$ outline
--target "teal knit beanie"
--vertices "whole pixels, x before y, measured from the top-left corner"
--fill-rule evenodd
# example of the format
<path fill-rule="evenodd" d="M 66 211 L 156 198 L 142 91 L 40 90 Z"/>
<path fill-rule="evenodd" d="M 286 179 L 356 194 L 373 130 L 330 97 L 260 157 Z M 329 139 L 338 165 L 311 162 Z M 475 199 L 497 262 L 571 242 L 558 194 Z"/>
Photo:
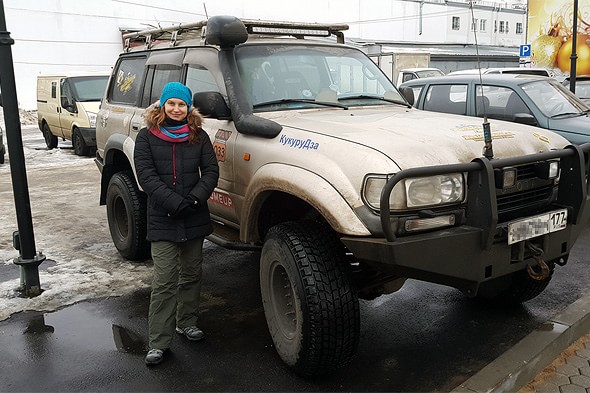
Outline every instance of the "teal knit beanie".
<path fill-rule="evenodd" d="M 176 82 L 170 82 L 165 85 L 163 89 L 160 98 L 160 106 L 163 107 L 166 101 L 171 98 L 175 98 L 180 99 L 186 103 L 189 108 L 192 104 L 192 93 L 190 89 L 182 83 Z"/>

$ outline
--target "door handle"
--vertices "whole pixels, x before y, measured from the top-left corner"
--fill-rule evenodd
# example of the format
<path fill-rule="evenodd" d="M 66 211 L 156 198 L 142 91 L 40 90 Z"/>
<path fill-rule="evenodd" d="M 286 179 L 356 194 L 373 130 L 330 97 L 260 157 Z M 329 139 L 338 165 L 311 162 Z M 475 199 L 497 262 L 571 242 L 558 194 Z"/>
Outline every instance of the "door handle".
<path fill-rule="evenodd" d="M 132 127 L 131 125 L 132 130 L 137 131 L 139 131 L 140 127 L 140 123 L 132 123 Z"/>

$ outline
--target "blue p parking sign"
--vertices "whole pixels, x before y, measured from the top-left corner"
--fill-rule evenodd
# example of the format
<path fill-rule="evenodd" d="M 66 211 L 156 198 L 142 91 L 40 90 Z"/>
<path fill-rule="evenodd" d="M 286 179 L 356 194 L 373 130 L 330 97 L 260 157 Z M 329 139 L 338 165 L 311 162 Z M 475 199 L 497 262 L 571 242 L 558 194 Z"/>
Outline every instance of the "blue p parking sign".
<path fill-rule="evenodd" d="M 531 56 L 531 45 L 529 44 L 523 44 L 525 45 L 520 45 L 520 57 L 527 57 Z"/>

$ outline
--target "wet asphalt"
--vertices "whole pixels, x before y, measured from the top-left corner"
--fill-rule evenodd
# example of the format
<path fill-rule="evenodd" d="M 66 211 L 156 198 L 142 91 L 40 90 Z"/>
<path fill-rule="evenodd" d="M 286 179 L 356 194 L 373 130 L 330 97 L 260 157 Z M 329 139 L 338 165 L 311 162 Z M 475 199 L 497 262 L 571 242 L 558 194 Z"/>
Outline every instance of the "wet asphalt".
<path fill-rule="evenodd" d="M 588 276 L 584 256 L 588 254 L 590 233 L 586 229 L 583 242 L 577 248 L 567 267 L 557 272 L 549 288 L 537 298 L 525 305 L 508 308 L 467 299 L 455 289 L 411 280 L 397 293 L 361 303 L 361 338 L 358 355 L 352 365 L 336 373 L 312 379 L 302 379 L 291 372 L 277 357 L 268 333 L 259 295 L 258 253 L 226 250 L 213 245 L 206 247 L 203 295 L 200 325 L 207 335 L 202 342 L 191 342 L 178 335 L 164 361 L 159 367 L 149 368 L 143 364 L 146 348 L 149 289 L 140 289 L 127 296 L 98 299 L 82 302 L 50 313 L 21 312 L 0 323 L 0 390 L 13 392 L 98 391 L 118 392 L 139 391 L 366 391 L 417 392 L 450 391 L 500 355 L 544 322 L 558 310 L 575 301 L 585 289 Z"/>
<path fill-rule="evenodd" d="M 0 392 L 61 392 L 260 391 L 291 391 L 306 392 L 329 391 L 440 392 L 451 391 L 587 292 L 589 283 L 590 228 L 586 228 L 573 250 L 567 266 L 558 268 L 550 285 L 541 295 L 523 305 L 508 307 L 468 299 L 452 288 L 409 280 L 399 292 L 369 301 L 361 301 L 361 333 L 358 355 L 350 366 L 332 374 L 312 379 L 302 379 L 291 372 L 277 356 L 267 329 L 260 298 L 257 253 L 232 251 L 212 245 L 206 245 L 200 326 L 206 333 L 205 340 L 196 343 L 177 336 L 163 364 L 154 368 L 147 368 L 143 361 L 147 347 L 147 313 L 149 302 L 149 288 L 138 289 L 125 296 L 102 298 L 82 302 L 47 313 L 28 311 L 17 313 L 0 323 Z M 61 229 L 59 240 L 49 235 L 60 225 L 51 214 L 41 211 L 35 216 L 39 243 L 44 242 L 49 258 L 40 267 L 41 271 L 49 271 L 58 265 L 54 259 L 79 253 L 81 258 L 88 259 L 87 246 L 106 241 L 105 212 L 97 207 L 96 196 L 93 192 L 89 202 L 95 208 L 59 209 L 69 213 L 75 234 Z M 15 265 L 0 264 L 0 281 L 18 278 L 19 272 Z M 32 200 L 50 209 L 67 205 L 68 195 L 56 194 L 51 202 Z M 96 183 L 95 167 L 92 172 L 79 180 L 87 188 Z M 78 221 L 91 230 L 75 229 Z M 94 263 L 105 263 L 105 254 Z M 44 176 L 48 172 L 44 169 L 37 175 Z M 126 269 L 115 269 L 118 275 Z"/>

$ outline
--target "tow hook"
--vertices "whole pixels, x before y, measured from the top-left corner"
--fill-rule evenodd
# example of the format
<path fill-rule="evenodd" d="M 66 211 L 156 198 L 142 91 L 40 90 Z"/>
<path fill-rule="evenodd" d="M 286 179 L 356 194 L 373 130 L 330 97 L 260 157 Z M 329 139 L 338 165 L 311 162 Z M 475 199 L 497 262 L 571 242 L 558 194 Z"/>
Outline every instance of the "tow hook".
<path fill-rule="evenodd" d="M 540 269 L 540 272 L 536 272 L 531 265 L 527 265 L 527 273 L 533 280 L 540 281 L 547 279 L 550 275 L 550 270 L 548 266 L 543 259 L 543 250 L 529 242 L 524 243 L 528 249 L 533 253 L 533 258 L 537 264 L 536 266 Z"/>

